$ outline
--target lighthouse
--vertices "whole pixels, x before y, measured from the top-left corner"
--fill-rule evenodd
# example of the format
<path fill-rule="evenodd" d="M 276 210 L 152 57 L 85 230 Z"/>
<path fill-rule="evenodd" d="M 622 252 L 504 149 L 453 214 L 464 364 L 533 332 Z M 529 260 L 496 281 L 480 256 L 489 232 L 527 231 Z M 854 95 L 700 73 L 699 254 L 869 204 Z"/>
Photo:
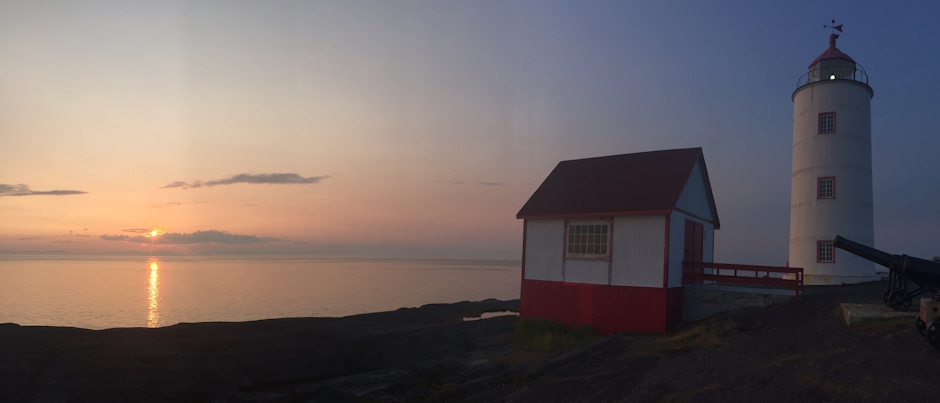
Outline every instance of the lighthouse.
<path fill-rule="evenodd" d="M 829 47 L 809 65 L 809 72 L 799 79 L 797 88 L 791 96 L 794 104 L 789 251 L 789 266 L 804 268 L 804 282 L 808 285 L 833 285 L 877 280 L 874 263 L 833 248 L 833 239 L 838 235 L 868 246 L 874 246 L 871 128 L 871 100 L 873 92 L 864 69 L 850 57 L 836 47 L 837 33 L 829 37 Z M 841 32 L 841 25 L 834 27 Z"/>

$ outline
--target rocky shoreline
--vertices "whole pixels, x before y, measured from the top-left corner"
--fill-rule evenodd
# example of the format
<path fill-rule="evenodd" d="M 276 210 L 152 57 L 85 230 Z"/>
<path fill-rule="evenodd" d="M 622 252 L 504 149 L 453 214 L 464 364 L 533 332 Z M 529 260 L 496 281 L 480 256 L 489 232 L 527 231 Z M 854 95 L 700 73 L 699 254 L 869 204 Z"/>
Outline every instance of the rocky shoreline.
<path fill-rule="evenodd" d="M 111 329 L 94 331 L 86 329 L 0 325 L 0 400 L 14 402 L 107 402 L 116 401 L 165 402 L 539 402 L 831 402 L 932 401 L 939 353 L 915 331 L 908 317 L 846 325 L 839 309 L 839 303 L 880 303 L 883 282 L 858 285 L 810 288 L 796 301 L 719 313 L 705 320 L 687 322 L 666 334 L 620 334 L 599 338 L 572 348 L 535 350 L 520 337 L 519 319 L 513 315 L 464 322 L 484 312 L 517 310 L 519 301 L 487 301 L 429 305 L 417 308 L 339 318 L 294 318 L 235 323 L 182 324 L 158 329 Z"/>
<path fill-rule="evenodd" d="M 478 316 L 483 312 L 518 310 L 518 301 L 487 301 L 429 305 L 415 308 L 337 318 L 294 318 L 228 323 L 186 323 L 160 328 L 120 328 L 100 330 L 52 327 L 29 327 L 12 324 L 0 324 L 0 391 L 4 401 L 96 401 L 279 401 L 296 394 L 298 386 L 311 398 L 321 396 L 328 401 L 356 399 L 360 384 L 365 389 L 377 388 L 410 375 L 401 369 L 445 361 L 475 351 L 484 352 L 508 346 L 508 342 L 494 336 L 512 331 L 516 318 L 510 317 L 465 322 L 461 318 Z M 486 365 L 473 362 L 474 370 L 485 376 Z"/>

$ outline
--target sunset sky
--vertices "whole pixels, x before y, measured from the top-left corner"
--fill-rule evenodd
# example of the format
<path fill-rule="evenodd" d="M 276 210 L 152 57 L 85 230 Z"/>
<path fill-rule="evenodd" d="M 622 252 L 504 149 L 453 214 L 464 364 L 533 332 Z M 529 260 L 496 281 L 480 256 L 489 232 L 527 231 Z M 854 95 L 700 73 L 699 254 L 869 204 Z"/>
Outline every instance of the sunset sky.
<path fill-rule="evenodd" d="M 716 234 L 716 261 L 782 265 L 787 258 L 793 104 L 789 98 L 810 62 L 827 48 L 829 31 L 821 27 L 833 18 L 846 26 L 837 46 L 867 69 L 874 92 L 872 112 L 876 248 L 927 257 L 940 254 L 940 5 L 930 2 L 642 2 L 448 1 L 62 2 L 0 1 L 0 253 L 345 254 L 520 259 L 523 227 L 515 214 L 559 160 L 672 148 L 703 147 L 722 227 Z"/>

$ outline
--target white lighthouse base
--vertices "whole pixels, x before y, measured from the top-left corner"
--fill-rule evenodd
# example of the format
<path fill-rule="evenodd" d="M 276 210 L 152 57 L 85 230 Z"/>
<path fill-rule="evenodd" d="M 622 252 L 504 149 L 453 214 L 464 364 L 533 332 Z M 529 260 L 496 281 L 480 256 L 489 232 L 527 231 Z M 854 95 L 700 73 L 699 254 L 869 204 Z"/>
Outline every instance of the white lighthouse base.
<path fill-rule="evenodd" d="M 822 275 L 810 275 L 804 274 L 804 285 L 829 285 L 852 284 L 876 281 L 880 281 L 882 276 L 844 276 Z"/>

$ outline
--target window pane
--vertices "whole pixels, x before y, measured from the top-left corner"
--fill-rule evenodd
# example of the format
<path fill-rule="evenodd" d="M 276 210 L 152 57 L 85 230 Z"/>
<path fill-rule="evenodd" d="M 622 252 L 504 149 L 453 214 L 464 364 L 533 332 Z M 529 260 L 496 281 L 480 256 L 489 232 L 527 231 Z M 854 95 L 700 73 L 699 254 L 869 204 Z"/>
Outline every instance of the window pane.
<path fill-rule="evenodd" d="M 610 230 L 608 224 L 569 224 L 565 250 L 567 254 L 572 254 L 576 255 L 580 254 L 593 255 L 600 257 L 607 254 L 609 249 L 608 246 L 609 239 L 608 234 Z"/>
<path fill-rule="evenodd" d="M 818 178 L 818 198 L 834 198 L 834 178 Z"/>
<path fill-rule="evenodd" d="M 834 133 L 834 126 L 835 114 L 831 113 L 826 113 L 828 114 L 823 114 L 819 115 L 819 133 Z"/>
<path fill-rule="evenodd" d="M 833 262 L 834 258 L 833 253 L 834 253 L 833 244 L 830 240 L 826 242 L 818 242 L 818 262 Z"/>

